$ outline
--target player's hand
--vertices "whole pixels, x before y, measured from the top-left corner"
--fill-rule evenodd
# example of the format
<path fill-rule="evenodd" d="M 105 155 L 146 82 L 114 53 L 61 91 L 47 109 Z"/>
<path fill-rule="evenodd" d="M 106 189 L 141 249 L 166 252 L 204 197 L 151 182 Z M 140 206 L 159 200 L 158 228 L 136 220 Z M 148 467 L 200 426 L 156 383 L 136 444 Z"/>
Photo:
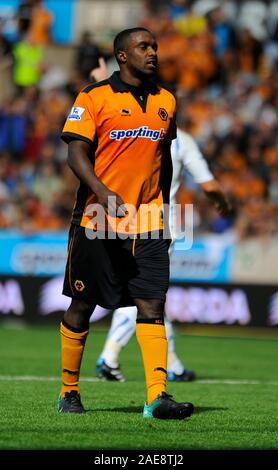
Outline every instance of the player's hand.
<path fill-rule="evenodd" d="M 104 58 L 100 57 L 98 61 L 99 63 L 99 67 L 92 69 L 89 76 L 90 76 L 90 79 L 95 81 L 96 82 L 100 82 L 98 81 L 105 80 L 108 76 L 108 72 L 106 64 Z"/>
<path fill-rule="evenodd" d="M 103 185 L 103 186 L 96 194 L 98 201 L 98 203 L 102 205 L 107 214 L 112 217 L 117 217 L 121 218 L 127 216 L 128 212 L 121 197 L 116 193 L 110 190 Z"/>
<path fill-rule="evenodd" d="M 230 216 L 232 212 L 232 207 L 228 199 L 225 194 L 222 190 L 217 180 L 214 179 L 212 180 L 201 184 L 201 186 L 206 195 L 213 204 L 216 209 L 221 216 L 226 217 Z"/>
<path fill-rule="evenodd" d="M 216 200 L 214 204 L 217 211 L 221 216 L 226 217 L 230 216 L 232 211 L 232 207 L 228 200 L 225 198 L 222 199 L 224 200 L 217 201 Z"/>

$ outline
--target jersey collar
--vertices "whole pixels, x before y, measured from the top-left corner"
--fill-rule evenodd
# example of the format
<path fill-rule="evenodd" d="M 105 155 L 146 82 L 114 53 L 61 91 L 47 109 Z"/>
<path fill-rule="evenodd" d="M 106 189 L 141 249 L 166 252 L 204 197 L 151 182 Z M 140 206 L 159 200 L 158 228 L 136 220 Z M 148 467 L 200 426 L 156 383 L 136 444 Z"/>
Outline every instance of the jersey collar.
<path fill-rule="evenodd" d="M 132 87 L 125 83 L 120 79 L 119 72 L 114 72 L 108 80 L 113 90 L 117 92 L 130 92 Z M 155 94 L 159 93 L 159 89 L 157 85 L 154 83 L 149 81 L 144 84 L 144 88 L 147 93 L 151 94 Z"/>

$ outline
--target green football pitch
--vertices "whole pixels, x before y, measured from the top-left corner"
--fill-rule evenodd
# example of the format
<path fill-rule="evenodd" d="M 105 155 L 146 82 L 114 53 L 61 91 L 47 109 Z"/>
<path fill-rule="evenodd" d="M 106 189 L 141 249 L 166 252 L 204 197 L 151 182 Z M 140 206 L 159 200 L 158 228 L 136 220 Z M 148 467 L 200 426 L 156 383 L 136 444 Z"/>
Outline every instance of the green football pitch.
<path fill-rule="evenodd" d="M 232 336 L 225 336 L 229 329 L 225 329 L 220 336 L 213 336 L 213 332 L 219 333 L 219 329 L 198 330 L 178 332 L 176 339 L 177 350 L 188 366 L 197 372 L 198 380 L 191 383 L 169 383 L 168 390 L 179 401 L 192 401 L 197 408 L 193 416 L 183 421 L 143 420 L 142 409 L 145 398 L 145 384 L 139 349 L 134 337 L 123 352 L 121 358 L 121 365 L 127 379 L 125 383 L 100 382 L 93 376 L 96 358 L 102 347 L 106 331 L 103 326 L 95 325 L 88 338 L 81 373 L 81 396 L 87 413 L 83 415 L 59 414 L 55 409 L 60 386 L 60 342 L 58 330 L 49 327 L 17 328 L 5 326 L 0 327 L 1 364 L 0 369 L 1 394 L 0 407 L 0 450 L 25 449 L 37 450 L 58 449 L 84 450 L 89 449 L 173 449 L 217 450 L 224 449 L 278 449 L 278 430 L 277 426 L 278 406 L 278 352 L 277 331 L 259 336 L 256 331 L 243 328 Z"/>

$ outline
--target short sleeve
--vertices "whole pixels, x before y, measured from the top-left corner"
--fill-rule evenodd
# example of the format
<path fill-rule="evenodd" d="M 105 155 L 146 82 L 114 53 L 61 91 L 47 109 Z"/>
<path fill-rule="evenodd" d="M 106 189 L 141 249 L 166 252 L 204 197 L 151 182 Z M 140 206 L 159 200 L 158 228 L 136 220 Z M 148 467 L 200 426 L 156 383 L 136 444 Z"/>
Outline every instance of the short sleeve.
<path fill-rule="evenodd" d="M 82 140 L 92 145 L 94 140 L 96 129 L 96 125 L 94 116 L 93 103 L 91 98 L 88 93 L 80 92 L 76 99 L 72 108 L 71 109 L 66 121 L 62 132 L 61 137 L 66 143 L 68 143 L 73 140 Z"/>
<path fill-rule="evenodd" d="M 168 133 L 168 137 L 170 141 L 176 139 L 177 135 L 176 117 L 176 115 L 174 115 L 171 121 Z"/>
<path fill-rule="evenodd" d="M 172 107 L 170 116 L 171 116 L 168 130 L 166 139 L 169 144 L 171 144 L 171 141 L 175 139 L 176 139 L 177 135 L 176 115 L 176 101 L 175 97 L 171 94 L 172 102 Z"/>

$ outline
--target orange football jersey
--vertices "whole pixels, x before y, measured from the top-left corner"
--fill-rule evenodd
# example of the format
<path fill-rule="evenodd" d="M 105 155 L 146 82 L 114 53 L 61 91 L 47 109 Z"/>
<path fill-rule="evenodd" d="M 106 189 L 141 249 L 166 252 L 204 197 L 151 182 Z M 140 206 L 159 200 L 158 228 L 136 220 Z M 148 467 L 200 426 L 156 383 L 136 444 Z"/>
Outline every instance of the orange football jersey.
<path fill-rule="evenodd" d="M 109 79 L 90 85 L 80 92 L 68 117 L 63 129 L 62 136 L 63 140 L 68 143 L 72 140 L 82 140 L 90 144 L 92 149 L 91 159 L 95 174 L 110 190 L 119 193 L 130 213 L 122 219 L 107 216 L 108 226 L 119 233 L 127 233 L 136 234 L 163 229 L 163 218 L 161 211 L 163 203 L 162 192 L 160 186 L 160 174 L 163 146 L 169 144 L 172 139 L 176 137 L 175 115 L 176 107 L 176 101 L 171 92 L 150 82 L 141 97 L 134 94 L 131 87 L 120 80 L 119 74 L 115 72 Z M 88 187 L 81 182 L 77 195 L 72 221 L 85 227 L 90 227 L 94 205 L 97 201 L 95 194 L 90 191 Z"/>

